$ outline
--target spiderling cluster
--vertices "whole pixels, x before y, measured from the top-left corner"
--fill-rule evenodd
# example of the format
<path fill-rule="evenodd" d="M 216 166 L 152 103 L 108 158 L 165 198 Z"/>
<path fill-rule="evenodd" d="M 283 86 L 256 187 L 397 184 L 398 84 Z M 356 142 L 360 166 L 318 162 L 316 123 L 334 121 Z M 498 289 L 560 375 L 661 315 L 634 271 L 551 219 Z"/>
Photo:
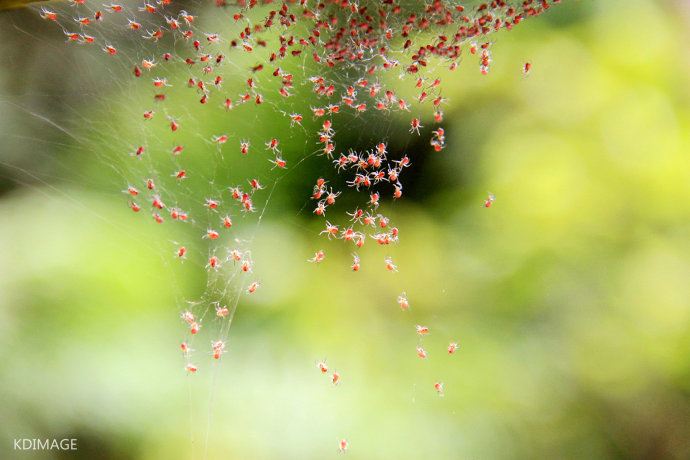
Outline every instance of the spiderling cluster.
<path fill-rule="evenodd" d="M 445 150 L 443 83 L 438 70 L 455 71 L 465 59 L 483 74 L 489 73 L 492 60 L 490 35 L 500 30 L 510 30 L 526 18 L 542 14 L 560 0 L 468 2 L 437 0 L 426 2 L 393 0 L 353 2 L 349 0 L 237 1 L 216 0 L 214 9 L 198 3 L 198 14 L 169 0 L 100 4 L 84 0 L 73 0 L 59 12 L 44 5 L 39 14 L 62 29 L 69 46 L 89 46 L 115 60 L 113 66 L 127 66 L 130 79 L 150 98 L 139 101 L 140 138 L 122 139 L 122 156 L 130 156 L 132 164 L 124 174 L 126 203 L 136 215 L 147 214 L 160 225 L 180 224 L 191 226 L 196 237 L 205 240 L 208 253 L 199 269 L 208 271 L 208 286 L 203 299 L 190 303 L 179 313 L 188 333 L 181 346 L 187 372 L 193 374 L 200 370 L 192 347 L 194 339 L 207 322 L 216 327 L 210 347 L 202 347 L 213 360 L 220 360 L 225 351 L 228 332 L 241 295 L 260 292 L 261 283 L 254 278 L 250 239 L 236 237 L 237 226 L 259 225 L 276 183 L 308 157 L 321 156 L 324 174 L 314 178 L 311 197 L 314 218 L 323 220 L 321 236 L 353 247 L 351 271 L 361 271 L 360 255 L 367 240 L 381 246 L 396 245 L 402 232 L 383 211 L 386 202 L 403 198 L 405 171 L 413 165 L 406 152 L 390 151 L 386 133 L 362 149 L 338 143 L 337 130 L 347 130 L 348 122 L 372 113 L 376 120 L 407 118 L 410 137 L 427 133 L 431 153 Z M 216 176 L 202 178 L 202 183 L 211 184 L 210 195 L 199 196 L 197 188 L 184 184 L 206 172 L 196 170 L 182 135 L 200 113 L 220 118 L 227 112 L 241 111 L 250 114 L 267 107 L 284 120 L 281 135 L 259 139 L 252 130 L 219 132 L 203 139 L 214 168 L 260 155 L 268 162 L 253 175 L 226 184 Z M 285 149 L 281 141 L 295 130 L 305 134 L 314 147 L 300 153 Z M 335 215 L 332 209 L 344 192 L 362 197 L 358 206 Z M 185 261 L 194 245 L 178 241 L 169 257 Z M 425 360 L 428 355 L 421 341 L 430 329 L 417 324 L 417 357 Z M 386 255 L 380 268 L 391 273 L 399 270 L 393 255 Z M 345 188 L 339 189 L 325 178 L 327 170 L 340 176 Z M 411 308 L 405 291 L 396 300 L 402 312 Z M 321 248 L 307 262 L 322 263 L 327 256 Z M 451 341 L 446 352 L 453 355 L 460 346 Z M 443 396 L 444 385 L 438 380 L 432 387 Z M 230 79 L 243 82 L 240 87 L 223 84 Z M 340 383 L 340 373 L 332 372 L 332 384 Z M 317 363 L 321 373 L 329 373 L 324 361 Z M 483 204 L 488 208 L 495 200 L 491 194 Z M 338 447 L 345 452 L 349 443 L 342 439 Z M 526 63 L 522 72 L 529 73 L 532 64 Z M 304 111 L 306 97 L 310 111 Z"/>

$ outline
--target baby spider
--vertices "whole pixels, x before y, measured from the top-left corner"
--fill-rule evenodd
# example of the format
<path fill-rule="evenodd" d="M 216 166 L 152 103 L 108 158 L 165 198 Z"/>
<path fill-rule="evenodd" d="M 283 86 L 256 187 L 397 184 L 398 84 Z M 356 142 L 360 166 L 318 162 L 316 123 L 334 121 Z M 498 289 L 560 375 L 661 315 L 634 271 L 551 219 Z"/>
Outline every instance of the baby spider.
<path fill-rule="evenodd" d="M 326 205 L 324 201 L 323 200 L 318 202 L 316 207 L 313 212 L 313 213 L 319 216 L 325 216 L 326 210 Z"/>
<path fill-rule="evenodd" d="M 294 126 L 294 124 L 299 124 L 300 126 L 303 119 L 302 115 L 297 113 L 294 113 L 290 115 L 291 122 L 291 126 Z"/>
<path fill-rule="evenodd" d="M 221 267 L 221 263 L 218 257 L 214 255 L 209 258 L 208 263 L 206 266 L 207 269 L 211 269 L 216 270 Z"/>
<path fill-rule="evenodd" d="M 370 194 L 370 196 L 369 205 L 375 209 L 378 208 L 380 196 L 378 192 L 374 192 Z"/>
<path fill-rule="evenodd" d="M 228 260 L 232 260 L 235 262 L 241 261 L 242 257 L 242 252 L 237 249 L 234 249 L 230 251 L 228 256 Z"/>
<path fill-rule="evenodd" d="M 53 21 L 57 21 L 58 15 L 54 12 L 45 8 L 46 7 L 42 7 L 41 10 L 40 15 L 42 19 Z"/>
<path fill-rule="evenodd" d="M 398 272 L 397 265 L 394 264 L 392 259 L 389 257 L 388 257 L 384 260 L 385 264 L 386 270 L 392 272 Z"/>
<path fill-rule="evenodd" d="M 204 206 L 212 210 L 216 210 L 219 207 L 220 203 L 219 201 L 214 199 L 208 198 L 207 199 L 206 197 Z"/>
<path fill-rule="evenodd" d="M 336 225 L 334 225 L 327 221 L 326 224 L 326 229 L 320 232 L 320 234 L 326 234 L 329 239 L 333 237 L 337 238 L 339 231 L 339 227 Z"/>
<path fill-rule="evenodd" d="M 219 238 L 219 236 L 220 236 L 218 231 L 212 229 L 208 229 L 205 236 L 202 238 L 207 238 L 213 240 L 215 240 Z"/>
<path fill-rule="evenodd" d="M 260 284 L 257 282 L 255 281 L 251 283 L 247 289 L 247 293 L 252 294 L 260 287 Z"/>
<path fill-rule="evenodd" d="M 486 208 L 490 208 L 495 200 L 495 195 L 491 193 L 489 193 L 487 197 L 487 199 L 485 199 L 483 206 Z"/>
<path fill-rule="evenodd" d="M 422 359 L 426 359 L 427 357 L 427 352 L 420 346 L 419 346 L 416 348 L 417 356 Z"/>
<path fill-rule="evenodd" d="M 317 263 L 318 263 L 322 262 L 325 258 L 325 254 L 323 250 L 318 250 L 312 258 L 308 259 L 308 262 Z"/>
<path fill-rule="evenodd" d="M 212 344 L 213 358 L 217 360 L 218 358 L 219 360 L 221 356 L 225 351 L 225 342 L 219 340 L 212 342 Z"/>
<path fill-rule="evenodd" d="M 189 311 L 186 311 L 181 314 L 181 316 L 182 320 L 188 324 L 190 325 L 194 323 L 195 321 L 194 315 Z"/>
<path fill-rule="evenodd" d="M 434 382 L 434 387 L 437 392 L 439 395 L 440 396 L 444 396 L 443 387 L 443 383 L 441 382 L 436 382 L 435 384 Z"/>
<path fill-rule="evenodd" d="M 158 77 L 152 80 L 153 84 L 153 86 L 157 88 L 161 88 L 170 86 L 172 86 L 167 83 L 167 79 Z M 171 121 L 173 121 L 172 118 Z"/>
<path fill-rule="evenodd" d="M 165 208 L 165 204 L 162 201 L 158 195 L 154 195 L 152 199 L 152 206 L 158 209 L 162 209 Z"/>
<path fill-rule="evenodd" d="M 397 200 L 398 198 L 399 200 L 402 196 L 402 187 L 398 185 L 395 185 L 394 187 L 393 198 Z"/>
<path fill-rule="evenodd" d="M 325 200 L 326 205 L 332 205 L 334 204 L 336 199 L 341 193 L 342 192 L 334 192 L 332 188 L 331 187 L 331 191 L 328 194 Z"/>
<path fill-rule="evenodd" d="M 413 118 L 410 123 L 410 133 L 415 133 L 420 134 L 420 128 L 423 128 L 422 124 L 421 126 L 421 121 L 417 118 Z"/>
<path fill-rule="evenodd" d="M 112 56 L 116 55 L 117 53 L 118 52 L 116 48 L 111 45 L 106 45 L 103 48 L 102 47 L 103 51 Z"/>
<path fill-rule="evenodd" d="M 212 142 L 221 145 L 227 142 L 229 138 L 229 136 L 225 134 L 220 134 L 222 135 L 214 135 L 212 138 Z"/>
<path fill-rule="evenodd" d="M 246 259 L 241 261 L 241 271 L 247 273 L 252 271 L 251 261 Z"/>
<path fill-rule="evenodd" d="M 276 155 L 275 159 L 269 159 L 268 161 L 274 164 L 274 168 L 286 169 L 286 166 L 287 162 L 280 155 Z"/>
<path fill-rule="evenodd" d="M 351 269 L 356 272 L 360 270 L 361 266 L 360 263 L 360 259 L 358 255 L 357 254 L 353 254 L 353 262 L 351 266 Z"/>
<path fill-rule="evenodd" d="M 253 191 L 254 190 L 255 191 L 264 189 L 264 188 L 260 183 L 258 179 L 251 179 L 248 181 Z"/>
<path fill-rule="evenodd" d="M 526 62 L 523 67 L 523 73 L 526 77 L 530 72 L 532 67 L 532 65 L 530 62 Z"/>
<path fill-rule="evenodd" d="M 132 196 L 136 196 L 139 194 L 139 190 L 136 187 L 129 185 L 126 190 L 125 193 L 127 193 Z"/>
<path fill-rule="evenodd" d="M 355 240 L 355 245 L 359 248 L 360 248 L 364 245 L 365 239 L 365 238 L 364 234 L 360 232 L 357 236 Z"/>
<path fill-rule="evenodd" d="M 401 309 L 401 310 L 405 311 L 409 310 L 409 302 L 408 300 L 405 291 L 398 296 L 397 301 Z"/>
<path fill-rule="evenodd" d="M 265 143 L 267 149 L 272 151 L 276 153 L 279 153 L 278 147 L 279 143 L 279 139 L 273 138 L 271 140 Z"/>
<path fill-rule="evenodd" d="M 226 305 L 220 306 L 221 305 L 216 305 L 215 310 L 216 310 L 216 314 L 217 316 L 223 318 L 229 315 L 229 310 Z"/>

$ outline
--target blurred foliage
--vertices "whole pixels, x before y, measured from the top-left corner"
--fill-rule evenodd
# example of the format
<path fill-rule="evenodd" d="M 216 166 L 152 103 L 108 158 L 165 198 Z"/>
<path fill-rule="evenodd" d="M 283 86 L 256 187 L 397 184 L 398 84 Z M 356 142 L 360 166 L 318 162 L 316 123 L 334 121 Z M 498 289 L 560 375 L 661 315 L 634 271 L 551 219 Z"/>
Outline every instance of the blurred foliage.
<path fill-rule="evenodd" d="M 338 438 L 350 440 L 349 458 L 690 458 L 690 111 L 689 13 L 687 3 L 612 0 L 605 2 L 571 1 L 511 32 L 497 35 L 491 75 L 483 78 L 469 61 L 454 74 L 442 74 L 451 108 L 446 115 L 447 149 L 440 153 L 398 140 L 408 121 L 381 126 L 367 119 L 341 133 L 343 144 L 368 145 L 372 137 L 391 134 L 393 149 L 409 151 L 418 170 L 405 185 L 406 199 L 386 207 L 401 229 L 401 244 L 393 251 L 402 271 L 393 275 L 382 272 L 380 248 L 362 250 L 362 274 L 349 271 L 349 254 L 341 245 L 320 241 L 311 211 L 300 211 L 324 160 L 313 156 L 282 179 L 253 242 L 258 278 L 265 284 L 259 296 L 241 301 L 222 366 L 188 379 L 176 350 L 183 331 L 177 317 L 180 300 L 199 296 L 207 279 L 193 263 L 178 266 L 169 263 L 170 242 L 182 235 L 134 216 L 123 204 L 120 170 L 126 162 L 113 153 L 137 127 L 141 96 L 119 80 L 128 69 L 106 69 L 87 50 L 62 47 L 60 33 L 36 25 L 35 11 L 4 12 L 0 17 L 0 46 L 8 64 L 0 73 L 3 194 L 0 198 L 0 346 L 5 353 L 0 372 L 0 458 L 12 458 L 11 438 L 75 436 L 81 440 L 77 458 L 147 459 L 202 458 L 208 425 L 209 459 L 336 458 Z M 236 133 L 251 128 L 266 139 L 285 124 L 267 110 L 249 119 L 185 118 L 195 136 L 183 139 L 191 152 L 208 150 L 203 141 L 231 124 Z M 427 324 L 433 332 L 424 344 L 431 357 L 422 363 L 415 355 L 414 323 Z M 324 357 L 343 374 L 337 389 L 321 378 L 313 364 Z M 299 132 L 284 140 L 285 151 L 309 153 L 312 141 Z M 218 176 L 229 183 L 266 159 L 242 166 L 232 164 Z M 318 267 L 303 262 L 322 246 L 329 257 Z M 394 298 L 405 289 L 413 309 L 400 313 Z M 490 210 L 480 206 L 489 189 L 498 199 Z M 462 349 L 450 358 L 443 349 L 454 338 Z M 445 382 L 446 396 L 440 399 L 431 387 L 436 380 Z M 525 60 L 534 63 L 530 77 L 520 74 Z M 21 458 L 50 458 L 48 454 L 22 453 Z M 188 185 L 202 192 L 209 178 Z M 202 155 L 192 168 L 207 168 Z"/>
<path fill-rule="evenodd" d="M 37 0 L 0 0 L 0 10 L 18 8 Z"/>

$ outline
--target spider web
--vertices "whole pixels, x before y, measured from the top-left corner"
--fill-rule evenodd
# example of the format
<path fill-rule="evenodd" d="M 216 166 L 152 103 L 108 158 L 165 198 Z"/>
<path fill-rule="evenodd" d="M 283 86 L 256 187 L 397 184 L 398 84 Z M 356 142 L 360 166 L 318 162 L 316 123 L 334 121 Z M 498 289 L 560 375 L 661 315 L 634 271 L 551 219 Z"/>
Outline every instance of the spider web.
<path fill-rule="evenodd" d="M 185 327 L 183 357 L 190 374 L 212 365 L 212 388 L 209 394 L 206 448 L 208 443 L 217 370 L 237 310 L 245 295 L 260 295 L 261 289 L 270 289 L 271 280 L 254 277 L 252 266 L 271 262 L 252 259 L 252 245 L 261 224 L 272 208 L 297 205 L 295 217 L 313 213 L 315 225 L 303 226 L 302 221 L 286 222 L 314 235 L 315 263 L 324 237 L 343 240 L 353 251 L 353 271 L 358 264 L 363 241 L 377 242 L 386 252 L 380 269 L 397 270 L 389 245 L 398 241 L 398 230 L 386 215 L 404 188 L 407 161 L 428 152 L 407 152 L 420 135 L 430 140 L 429 151 L 443 150 L 442 110 L 446 103 L 441 85 L 463 61 L 459 52 L 426 57 L 417 42 L 434 48 L 451 41 L 484 72 L 489 71 L 490 57 L 488 35 L 530 12 L 530 2 L 515 13 L 502 1 L 488 7 L 464 2 L 305 3 L 216 5 L 195 1 L 178 4 L 127 2 L 106 5 L 90 2 L 35 8 L 44 17 L 56 12 L 56 43 L 61 33 L 79 60 L 74 72 L 90 82 L 90 113 L 70 112 L 67 126 L 48 119 L 43 120 L 68 135 L 88 155 L 97 156 L 106 170 L 95 173 L 111 177 L 113 188 L 135 212 L 136 218 L 151 218 L 151 225 L 175 226 L 172 240 L 151 242 L 167 265 L 185 263 L 205 273 L 205 288 L 194 300 L 177 293 L 177 309 Z M 380 26 L 372 43 L 363 44 L 357 35 L 337 38 L 339 27 L 366 29 L 366 24 Z M 347 50 L 345 59 L 333 58 L 333 47 Z M 296 188 L 304 198 L 293 204 L 291 195 Z M 334 202 L 316 211 L 332 191 Z M 477 33 L 459 33 L 461 27 L 477 27 Z M 281 44 L 285 58 L 271 58 Z M 425 13 L 433 20 L 425 27 L 421 22 Z M 222 224 L 226 216 L 233 222 L 227 229 Z M 442 23 L 447 11 L 454 21 Z M 265 27 L 269 17 L 274 17 L 274 26 Z M 242 143 L 248 143 L 248 153 L 241 152 Z M 323 34 L 314 34 L 323 21 Z M 252 179 L 264 185 L 252 188 Z M 239 188 L 239 200 L 230 196 Z M 277 140 L 276 148 L 266 147 Z"/>

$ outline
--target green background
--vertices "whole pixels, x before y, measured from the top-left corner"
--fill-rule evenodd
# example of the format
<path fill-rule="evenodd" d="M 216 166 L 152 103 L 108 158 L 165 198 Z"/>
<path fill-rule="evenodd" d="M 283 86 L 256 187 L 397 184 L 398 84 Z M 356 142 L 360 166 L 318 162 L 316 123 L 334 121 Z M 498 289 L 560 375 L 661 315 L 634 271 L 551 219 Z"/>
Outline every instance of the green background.
<path fill-rule="evenodd" d="M 178 316 L 183 300 L 198 298 L 207 282 L 201 259 L 179 266 L 172 256 L 173 242 L 199 233 L 155 224 L 145 215 L 134 215 L 125 205 L 121 171 L 132 163 L 120 147 L 139 130 L 142 102 L 124 78 L 127 68 L 111 70 L 92 51 L 64 46 L 62 32 L 37 19 L 36 11 L 0 12 L 0 51 L 5 64 L 0 71 L 0 190 L 0 458 L 59 458 L 59 454 L 11 452 L 13 437 L 77 437 L 81 449 L 69 458 L 160 459 L 204 457 L 231 459 L 336 459 L 339 438 L 350 440 L 349 459 L 538 458 L 690 458 L 690 9 L 685 1 L 570 1 L 508 33 L 496 34 L 491 74 L 482 78 L 473 62 L 463 62 L 456 74 L 445 74 L 447 149 L 433 154 L 424 140 L 409 145 L 405 115 L 362 132 L 354 126 L 339 131 L 339 145 L 365 146 L 387 132 L 398 151 L 410 151 L 414 163 L 402 202 L 383 205 L 401 230 L 401 244 L 387 251 L 364 246 L 361 273 L 351 273 L 349 247 L 320 240 L 308 195 L 325 161 L 312 156 L 279 181 L 260 227 L 248 225 L 261 288 L 253 298 L 241 300 L 222 365 L 212 370 L 202 340 L 197 344 L 200 374 L 188 378 L 177 347 L 185 332 Z M 315 126 L 304 105 L 306 131 L 286 130 L 285 120 L 267 107 L 249 117 L 185 115 L 183 141 L 192 150 L 201 150 L 212 133 L 253 129 L 258 139 L 280 135 L 292 165 L 313 146 L 306 134 Z M 188 168 L 202 177 L 188 181 L 187 191 L 202 197 L 209 182 L 208 157 L 198 156 Z M 218 174 L 232 184 L 256 167 L 269 178 L 264 155 Z M 424 363 L 415 356 L 417 322 L 432 328 L 424 344 L 430 356 Z M 343 376 L 335 389 L 314 365 L 323 358 Z M 402 313 L 394 300 L 403 289 L 411 300 L 411 312 Z M 385 273 L 381 260 L 391 253 L 401 272 Z M 304 261 L 323 247 L 328 259 L 316 267 Z M 461 351 L 449 357 L 444 349 L 450 340 L 459 340 Z M 480 206 L 490 190 L 498 197 L 491 210 Z M 443 399 L 432 388 L 438 379 L 446 385 Z M 528 78 L 520 71 L 525 60 L 534 65 Z M 191 244 L 204 258 L 204 241 Z"/>

